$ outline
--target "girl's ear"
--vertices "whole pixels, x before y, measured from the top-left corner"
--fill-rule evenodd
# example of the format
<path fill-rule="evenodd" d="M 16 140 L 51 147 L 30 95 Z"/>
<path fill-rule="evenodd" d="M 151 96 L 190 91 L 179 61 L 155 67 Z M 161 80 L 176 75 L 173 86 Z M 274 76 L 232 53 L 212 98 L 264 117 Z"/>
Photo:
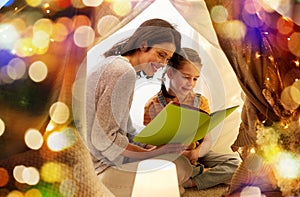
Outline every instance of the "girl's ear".
<path fill-rule="evenodd" d="M 173 71 L 171 67 L 167 68 L 167 69 L 166 73 L 169 79 L 172 79 L 174 75 Z"/>

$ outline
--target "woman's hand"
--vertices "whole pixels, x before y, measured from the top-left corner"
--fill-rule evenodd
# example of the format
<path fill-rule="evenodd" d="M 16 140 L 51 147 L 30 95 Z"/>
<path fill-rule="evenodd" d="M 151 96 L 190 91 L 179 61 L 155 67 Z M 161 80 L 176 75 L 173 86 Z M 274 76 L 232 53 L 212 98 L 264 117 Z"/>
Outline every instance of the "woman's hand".
<path fill-rule="evenodd" d="M 187 148 L 187 146 L 183 144 L 179 144 L 171 143 L 172 144 L 168 144 L 162 145 L 157 147 L 156 149 L 152 150 L 155 155 L 155 156 L 164 154 L 173 153 L 182 154 Z"/>
<path fill-rule="evenodd" d="M 136 145 L 132 144 L 129 143 L 126 148 L 122 154 L 122 155 L 130 158 L 141 159 L 146 159 L 157 156 L 170 153 L 174 153 L 181 154 L 186 150 L 187 146 L 183 144 L 169 144 L 158 146 L 148 145 L 144 148 L 140 147 Z"/>
<path fill-rule="evenodd" d="M 146 149 L 149 151 L 151 151 L 157 148 L 158 147 L 150 144 L 148 144 L 145 146 L 145 150 Z"/>

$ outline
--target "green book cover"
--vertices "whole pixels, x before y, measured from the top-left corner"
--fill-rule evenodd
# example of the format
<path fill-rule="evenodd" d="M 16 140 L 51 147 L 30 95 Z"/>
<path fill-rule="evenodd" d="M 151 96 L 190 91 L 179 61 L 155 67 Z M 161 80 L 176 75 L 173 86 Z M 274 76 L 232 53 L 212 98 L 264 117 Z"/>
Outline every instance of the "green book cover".
<path fill-rule="evenodd" d="M 171 102 L 139 133 L 132 139 L 136 142 L 140 142 L 157 146 L 170 143 L 177 143 L 190 144 L 190 143 L 201 139 L 210 131 L 235 110 L 239 106 L 234 106 L 226 109 L 217 111 L 209 114 L 197 108 L 192 107 L 187 105 Z"/>

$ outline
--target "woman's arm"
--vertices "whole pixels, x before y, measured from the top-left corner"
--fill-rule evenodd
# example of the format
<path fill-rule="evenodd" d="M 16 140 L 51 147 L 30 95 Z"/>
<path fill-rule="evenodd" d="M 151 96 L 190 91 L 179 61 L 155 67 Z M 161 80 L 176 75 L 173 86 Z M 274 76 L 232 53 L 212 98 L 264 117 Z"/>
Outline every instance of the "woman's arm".
<path fill-rule="evenodd" d="M 157 146 L 154 146 L 148 149 L 129 143 L 126 148 L 122 154 L 123 156 L 136 159 L 145 159 L 157 156 L 164 154 L 170 153 L 174 153 L 181 154 L 185 151 L 186 147 L 185 145 L 181 144 L 168 144 L 156 147 Z"/>

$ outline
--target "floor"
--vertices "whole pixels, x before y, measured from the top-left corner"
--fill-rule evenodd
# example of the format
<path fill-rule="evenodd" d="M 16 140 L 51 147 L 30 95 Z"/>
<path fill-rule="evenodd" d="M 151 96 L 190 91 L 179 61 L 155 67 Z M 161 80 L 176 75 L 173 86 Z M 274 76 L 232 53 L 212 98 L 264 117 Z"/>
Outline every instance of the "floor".
<path fill-rule="evenodd" d="M 200 190 L 200 191 L 195 188 L 186 189 L 185 192 L 182 197 L 221 197 L 227 191 L 228 187 L 227 185 L 220 185 L 218 186 L 204 190 Z"/>

